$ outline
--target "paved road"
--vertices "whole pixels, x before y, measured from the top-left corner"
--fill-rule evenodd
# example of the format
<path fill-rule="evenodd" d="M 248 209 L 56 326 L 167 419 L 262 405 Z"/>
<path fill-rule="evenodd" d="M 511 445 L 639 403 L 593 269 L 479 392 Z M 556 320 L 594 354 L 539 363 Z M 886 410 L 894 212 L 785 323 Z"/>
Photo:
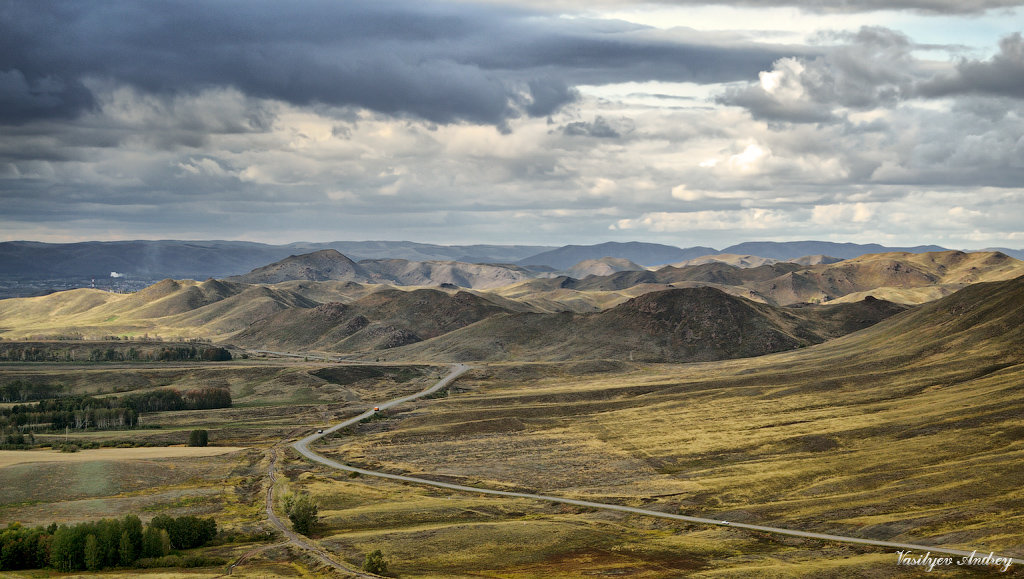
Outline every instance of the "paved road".
<path fill-rule="evenodd" d="M 970 551 L 927 545 L 882 541 L 734 522 L 669 513 L 633 507 L 572 499 L 554 496 L 479 488 L 363 469 L 343 464 L 320 455 L 308 448 L 309 444 L 322 437 L 358 422 L 374 414 L 372 409 L 323 431 L 323 433 L 315 433 L 300 440 L 291 446 L 308 459 L 333 468 L 369 476 L 465 492 L 516 498 L 532 499 L 606 510 L 610 510 L 693 523 L 731 527 L 777 534 L 831 541 L 883 547 L 898 550 L 909 550 L 959 556 L 988 555 L 990 551 Z M 467 365 L 457 364 L 447 376 L 430 388 L 415 394 L 383 403 L 378 407 L 382 410 L 433 393 L 446 386 L 469 369 Z M 1024 558 L 1011 558 L 1014 564 L 1024 564 Z"/>

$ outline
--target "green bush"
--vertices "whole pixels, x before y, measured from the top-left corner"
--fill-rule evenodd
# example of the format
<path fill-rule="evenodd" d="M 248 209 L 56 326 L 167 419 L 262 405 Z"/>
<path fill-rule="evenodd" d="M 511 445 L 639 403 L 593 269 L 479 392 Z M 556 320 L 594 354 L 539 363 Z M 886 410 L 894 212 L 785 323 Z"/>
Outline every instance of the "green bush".
<path fill-rule="evenodd" d="M 208 431 L 203 429 L 191 430 L 187 446 L 192 447 L 206 447 L 208 444 Z"/>
<path fill-rule="evenodd" d="M 304 493 L 296 496 L 291 495 L 291 498 L 286 498 L 285 503 L 286 512 L 296 532 L 306 535 L 308 535 L 318 520 L 318 506 L 308 494 Z"/>
<path fill-rule="evenodd" d="M 387 573 L 387 562 L 383 557 L 382 551 L 378 549 L 367 555 L 364 563 L 362 569 L 367 572 L 377 574 L 383 574 Z"/>

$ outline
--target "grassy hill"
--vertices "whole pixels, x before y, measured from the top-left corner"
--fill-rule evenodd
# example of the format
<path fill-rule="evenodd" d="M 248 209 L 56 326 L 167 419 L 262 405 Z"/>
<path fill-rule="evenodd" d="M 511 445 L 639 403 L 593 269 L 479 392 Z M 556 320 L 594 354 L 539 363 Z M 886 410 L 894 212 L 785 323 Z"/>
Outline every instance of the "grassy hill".
<path fill-rule="evenodd" d="M 193 337 L 222 338 L 240 330 L 257 320 L 285 309 L 314 307 L 317 303 L 289 290 L 212 280 L 201 282 L 167 279 L 134 294 L 117 294 L 91 289 L 72 290 L 39 297 L 0 300 L 0 328 L 5 338 L 86 336 L 97 337 L 112 335 L 140 336 L 145 334 L 185 338 Z"/>
<path fill-rule="evenodd" d="M 701 287 L 647 293 L 603 312 L 588 314 L 561 313 L 547 314 L 530 313 L 496 316 L 420 344 L 401 349 L 389 355 L 420 359 L 467 360 L 560 360 L 605 358 L 656 361 L 702 361 L 754 356 L 805 346 L 869 325 L 904 309 L 900 306 L 878 300 L 821 308 L 808 307 L 796 309 L 779 308 L 732 296 L 713 288 Z"/>
<path fill-rule="evenodd" d="M 450 293 L 429 289 L 407 291 L 385 289 L 367 295 L 349 303 L 331 302 L 311 308 L 290 309 L 260 320 L 231 338 L 234 343 L 260 348 L 309 349 L 336 351 L 360 351 L 392 348 L 434 337 L 468 325 L 495 314 L 509 312 L 504 308 L 482 297 L 466 292 Z"/>
<path fill-rule="evenodd" d="M 869 296 L 907 304 L 922 303 L 948 295 L 972 283 L 1010 279 L 1024 274 L 1024 262 L 997 252 L 966 253 L 957 251 L 927 253 L 888 253 L 864 255 L 853 259 L 830 263 L 826 260 L 812 265 L 793 262 L 779 262 L 747 267 L 716 261 L 679 267 L 667 266 L 654 271 L 623 271 L 607 275 L 561 281 L 561 288 L 581 292 L 577 297 L 565 291 L 555 301 L 564 298 L 585 300 L 588 292 L 619 292 L 633 288 L 632 296 L 623 296 L 620 302 L 644 291 L 658 291 L 666 286 L 685 287 L 707 285 L 732 294 L 775 305 L 789 305 L 807 302 L 858 302 Z M 533 284 L 542 294 L 551 290 L 539 281 Z M 532 297 L 525 291 L 518 291 L 521 299 L 528 300 Z M 522 285 L 521 290 L 532 286 Z"/>

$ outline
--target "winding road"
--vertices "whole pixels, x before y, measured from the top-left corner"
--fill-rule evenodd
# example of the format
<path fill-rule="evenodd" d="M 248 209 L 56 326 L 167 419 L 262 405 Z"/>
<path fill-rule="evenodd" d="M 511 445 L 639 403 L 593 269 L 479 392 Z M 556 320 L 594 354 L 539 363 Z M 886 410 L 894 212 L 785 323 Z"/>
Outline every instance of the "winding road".
<path fill-rule="evenodd" d="M 470 493 L 539 500 L 592 508 L 615 511 L 700 524 L 722 526 L 776 534 L 838 542 L 882 547 L 899 550 L 919 551 L 925 553 L 951 555 L 963 557 L 976 556 L 985 557 L 990 551 L 970 551 L 936 546 L 874 540 L 727 521 L 669 513 L 627 506 L 572 499 L 556 496 L 486 489 L 364 469 L 350 466 L 325 457 L 309 449 L 309 445 L 317 439 L 354 424 L 373 415 L 376 411 L 372 409 L 332 427 L 306 437 L 294 443 L 292 447 L 306 458 L 329 467 L 368 476 Z M 382 410 L 434 393 L 444 388 L 471 368 L 463 364 L 455 364 L 448 375 L 429 388 L 418 393 L 386 402 L 378 406 Z M 1024 559 L 1001 556 L 1005 560 L 1009 559 L 1013 564 L 1024 564 Z"/>

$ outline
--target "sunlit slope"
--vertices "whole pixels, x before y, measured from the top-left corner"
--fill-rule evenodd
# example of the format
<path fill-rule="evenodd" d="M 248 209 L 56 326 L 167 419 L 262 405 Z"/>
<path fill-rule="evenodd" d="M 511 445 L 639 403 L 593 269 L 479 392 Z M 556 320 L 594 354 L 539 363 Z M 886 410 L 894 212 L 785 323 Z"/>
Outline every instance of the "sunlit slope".
<path fill-rule="evenodd" d="M 1024 262 L 997 252 L 966 253 L 957 251 L 926 253 L 895 253 L 871 254 L 832 264 L 812 266 L 769 280 L 759 281 L 749 286 L 769 301 L 780 304 L 802 302 L 835 300 L 851 294 L 850 299 L 869 294 L 879 297 L 913 300 L 905 303 L 921 303 L 942 294 L 947 294 L 973 283 L 1011 279 L 1024 274 Z"/>
<path fill-rule="evenodd" d="M 765 263 L 750 268 L 719 261 L 664 267 L 654 271 L 624 271 L 581 279 L 566 277 L 531 280 L 498 290 L 501 295 L 526 302 L 548 311 L 595 311 L 616 306 L 635 296 L 672 287 L 714 287 L 730 294 L 773 305 L 791 305 L 800 303 L 859 302 L 868 296 L 908 304 L 919 304 L 946 296 L 972 283 L 1010 279 L 1024 274 L 1024 262 L 997 252 L 965 253 L 956 250 L 930 253 L 895 253 L 873 254 L 834 263 L 817 263 L 812 265 L 790 262 Z"/>
<path fill-rule="evenodd" d="M 600 259 L 591 259 L 581 261 L 564 272 L 571 277 L 578 279 L 582 279 L 592 275 L 599 276 L 604 276 L 623 271 L 643 271 L 647 268 L 624 258 L 605 257 Z"/>
<path fill-rule="evenodd" d="M 203 282 L 167 279 L 134 294 L 116 294 L 90 289 L 73 290 L 40 297 L 0 300 L 0 325 L 6 339 L 33 336 L 65 336 L 78 334 L 87 336 L 156 334 L 165 336 L 218 338 L 240 330 L 257 320 L 285 309 L 314 307 L 317 303 L 287 290 L 212 280 Z"/>

